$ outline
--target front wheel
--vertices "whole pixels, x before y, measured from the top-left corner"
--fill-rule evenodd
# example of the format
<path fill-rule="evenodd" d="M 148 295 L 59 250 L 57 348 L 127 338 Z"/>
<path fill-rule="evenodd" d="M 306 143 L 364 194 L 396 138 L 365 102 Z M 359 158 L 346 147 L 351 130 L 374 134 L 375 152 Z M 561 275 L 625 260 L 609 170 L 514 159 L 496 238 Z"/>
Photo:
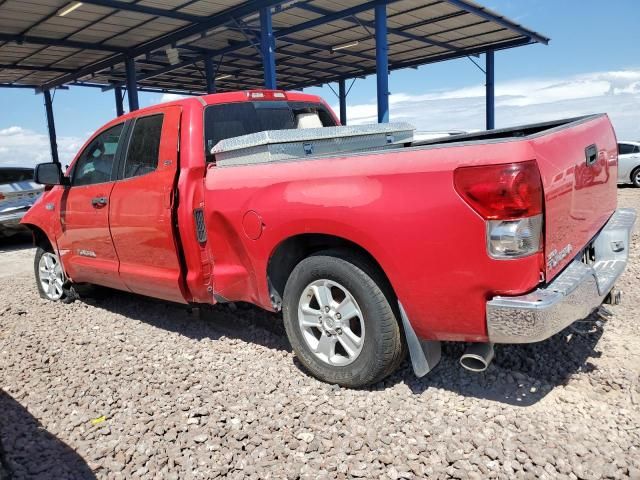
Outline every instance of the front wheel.
<path fill-rule="evenodd" d="M 283 313 L 285 328 L 292 347 L 303 366 L 317 378 L 326 382 L 354 388 L 369 385 L 382 379 L 394 371 L 402 360 L 404 352 L 400 328 L 393 309 L 383 290 L 384 286 L 376 284 L 374 270 L 360 259 L 346 255 L 318 254 L 305 259 L 296 266 L 288 280 L 284 291 Z"/>
<path fill-rule="evenodd" d="M 36 253 L 34 264 L 35 275 L 38 290 L 41 297 L 51 301 L 55 301 L 64 300 L 66 296 L 65 287 L 65 276 L 59 258 L 55 254 L 38 246 Z"/>

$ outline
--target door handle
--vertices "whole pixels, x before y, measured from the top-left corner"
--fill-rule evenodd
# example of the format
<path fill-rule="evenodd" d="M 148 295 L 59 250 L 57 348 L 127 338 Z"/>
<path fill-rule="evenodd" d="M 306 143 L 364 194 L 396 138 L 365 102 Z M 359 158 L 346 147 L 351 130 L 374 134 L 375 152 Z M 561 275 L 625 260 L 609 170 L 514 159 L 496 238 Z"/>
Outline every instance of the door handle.
<path fill-rule="evenodd" d="M 107 198 L 105 197 L 94 197 L 91 202 L 93 207 L 96 208 L 101 208 L 107 205 Z"/>

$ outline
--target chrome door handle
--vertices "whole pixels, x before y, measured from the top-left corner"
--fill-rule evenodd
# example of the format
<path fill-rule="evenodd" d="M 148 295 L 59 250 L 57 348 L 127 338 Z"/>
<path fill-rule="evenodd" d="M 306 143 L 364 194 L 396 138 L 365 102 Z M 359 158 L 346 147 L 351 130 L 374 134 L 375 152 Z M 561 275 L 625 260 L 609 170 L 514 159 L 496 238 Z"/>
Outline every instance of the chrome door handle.
<path fill-rule="evenodd" d="M 92 206 L 95 208 L 101 208 L 107 205 L 107 198 L 105 197 L 94 197 L 91 202 L 92 202 Z"/>

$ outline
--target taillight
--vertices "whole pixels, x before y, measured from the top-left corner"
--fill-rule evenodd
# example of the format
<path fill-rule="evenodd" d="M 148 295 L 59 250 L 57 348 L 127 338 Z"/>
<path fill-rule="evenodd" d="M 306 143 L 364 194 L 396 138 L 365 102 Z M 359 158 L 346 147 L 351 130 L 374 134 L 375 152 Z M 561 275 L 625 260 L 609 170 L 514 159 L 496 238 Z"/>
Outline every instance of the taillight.
<path fill-rule="evenodd" d="M 535 160 L 526 162 L 459 168 L 454 171 L 454 187 L 461 197 L 481 216 L 486 220 L 487 232 L 486 238 L 488 254 L 494 258 L 519 258 L 538 252 L 542 248 L 543 206 L 543 194 L 541 178 Z"/>
<path fill-rule="evenodd" d="M 535 161 L 527 162 L 459 168 L 454 171 L 454 181 L 455 189 L 469 205 L 485 219 L 511 219 L 542 214 L 542 183 Z"/>
<path fill-rule="evenodd" d="M 6 198 L 4 194 L 1 192 L 0 193 L 0 200 L 4 200 Z"/>

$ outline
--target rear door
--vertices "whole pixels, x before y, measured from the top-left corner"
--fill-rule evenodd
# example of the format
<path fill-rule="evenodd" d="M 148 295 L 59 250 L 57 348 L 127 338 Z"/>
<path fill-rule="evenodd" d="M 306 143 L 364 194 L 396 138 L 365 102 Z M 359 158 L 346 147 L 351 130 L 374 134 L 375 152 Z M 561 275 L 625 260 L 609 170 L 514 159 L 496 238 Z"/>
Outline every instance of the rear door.
<path fill-rule="evenodd" d="M 173 199 L 176 177 L 178 170 L 179 127 L 181 112 L 180 106 L 169 106 L 148 112 L 134 120 L 128 135 L 126 153 L 122 156 L 118 171 L 118 180 L 113 189 L 109 208 L 111 233 L 116 251 L 120 261 L 119 270 L 120 278 L 132 292 L 178 302 L 186 302 L 182 290 L 182 278 L 173 213 Z"/>
<path fill-rule="evenodd" d="M 62 192 L 60 211 L 61 233 L 58 244 L 63 264 L 67 274 L 73 281 L 93 283 L 119 289 L 126 289 L 118 274 L 118 258 L 112 242 L 109 227 L 109 206 L 110 196 L 114 185 L 116 160 L 121 153 L 124 123 L 120 123 L 105 130 L 97 135 L 82 152 L 73 166 L 70 176 L 71 185 Z"/>

